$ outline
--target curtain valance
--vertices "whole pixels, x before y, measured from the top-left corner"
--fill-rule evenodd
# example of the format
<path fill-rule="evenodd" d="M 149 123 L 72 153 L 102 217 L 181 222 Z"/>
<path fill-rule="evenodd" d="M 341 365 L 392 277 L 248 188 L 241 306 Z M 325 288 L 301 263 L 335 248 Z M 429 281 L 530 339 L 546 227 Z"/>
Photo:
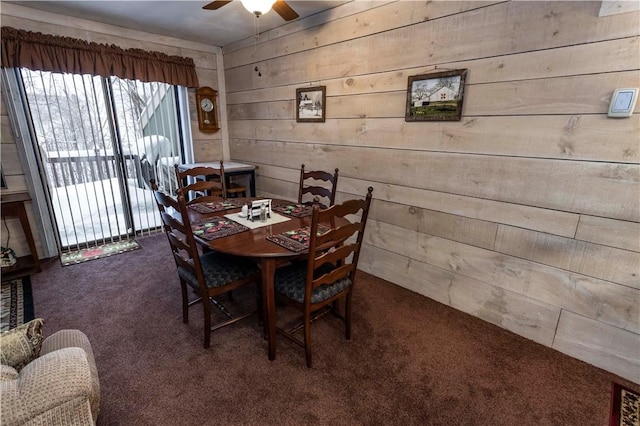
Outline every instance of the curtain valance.
<path fill-rule="evenodd" d="M 1 67 L 23 67 L 33 70 L 68 73 L 97 75 L 104 77 L 114 76 L 146 82 L 155 81 L 188 87 L 198 87 L 198 80 L 193 59 L 179 56 L 170 56 L 160 52 L 150 52 L 139 49 L 123 49 L 114 45 L 101 44 L 68 37 L 50 35 L 7 27 L 1 27 Z"/>

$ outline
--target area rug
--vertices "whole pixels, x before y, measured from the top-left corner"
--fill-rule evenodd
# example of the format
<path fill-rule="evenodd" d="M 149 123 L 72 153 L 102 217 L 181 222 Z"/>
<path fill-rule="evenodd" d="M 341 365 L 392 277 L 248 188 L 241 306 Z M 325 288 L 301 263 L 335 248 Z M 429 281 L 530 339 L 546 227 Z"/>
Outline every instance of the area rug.
<path fill-rule="evenodd" d="M 30 276 L 19 279 L 2 282 L 0 289 L 0 331 L 7 331 L 31 320 L 34 318 L 34 311 Z"/>
<path fill-rule="evenodd" d="M 138 249 L 140 247 L 136 241 L 132 239 L 125 240 L 107 243 L 96 247 L 87 248 L 61 254 L 60 259 L 63 267 L 64 266 L 81 263 L 86 261 L 98 259 Z"/>
<path fill-rule="evenodd" d="M 611 403 L 610 426 L 640 426 L 640 394 L 617 383 L 613 383 L 612 388 Z"/>

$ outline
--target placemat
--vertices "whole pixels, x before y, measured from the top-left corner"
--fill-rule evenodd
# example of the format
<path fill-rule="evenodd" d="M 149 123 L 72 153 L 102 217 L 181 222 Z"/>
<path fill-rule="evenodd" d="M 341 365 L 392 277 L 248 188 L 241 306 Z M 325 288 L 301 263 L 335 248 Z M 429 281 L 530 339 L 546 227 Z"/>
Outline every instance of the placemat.
<path fill-rule="evenodd" d="M 272 206 L 272 210 L 291 216 L 296 217 L 303 217 L 310 216 L 313 210 L 312 206 L 302 204 L 292 203 L 284 204 L 273 207 Z"/>
<path fill-rule="evenodd" d="M 274 235 L 267 236 L 266 239 L 284 247 L 294 252 L 299 252 L 307 249 L 309 244 L 310 234 L 310 226 L 304 227 Z M 322 235 L 330 229 L 319 224 L 317 235 Z"/>
<path fill-rule="evenodd" d="M 242 204 L 237 201 L 224 200 L 226 201 L 214 202 L 195 203 L 188 206 L 188 207 L 202 214 L 213 213 L 230 209 L 242 207 Z"/>
<path fill-rule="evenodd" d="M 194 235 L 207 240 L 212 240 L 232 235 L 249 230 L 249 228 L 234 221 L 223 217 L 214 216 L 205 220 L 193 223 L 192 224 L 192 231 Z"/>

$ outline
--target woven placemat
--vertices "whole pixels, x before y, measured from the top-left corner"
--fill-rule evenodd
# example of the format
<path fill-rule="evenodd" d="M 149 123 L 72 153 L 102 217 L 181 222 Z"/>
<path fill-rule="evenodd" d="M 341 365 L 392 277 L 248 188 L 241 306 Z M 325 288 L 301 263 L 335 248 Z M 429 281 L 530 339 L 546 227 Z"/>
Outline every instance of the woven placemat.
<path fill-rule="evenodd" d="M 265 238 L 268 240 L 282 246 L 291 251 L 298 252 L 308 249 L 310 234 L 310 226 L 300 228 L 293 230 L 284 232 L 280 234 L 271 235 Z M 318 235 L 322 235 L 330 229 L 319 224 L 318 231 Z"/>
<path fill-rule="evenodd" d="M 202 214 L 213 213 L 226 210 L 242 207 L 241 203 L 237 201 L 233 201 L 225 200 L 226 201 L 214 202 L 210 202 L 198 203 L 190 204 L 188 207 Z"/>
<path fill-rule="evenodd" d="M 313 210 L 312 206 L 301 204 L 293 203 L 288 204 L 284 204 L 273 207 L 272 206 L 272 210 L 285 214 L 289 216 L 298 217 L 303 217 L 310 216 Z"/>
<path fill-rule="evenodd" d="M 192 231 L 195 236 L 207 240 L 212 240 L 232 235 L 249 230 L 249 228 L 230 219 L 222 217 L 214 216 L 205 220 L 193 223 L 192 224 Z"/>

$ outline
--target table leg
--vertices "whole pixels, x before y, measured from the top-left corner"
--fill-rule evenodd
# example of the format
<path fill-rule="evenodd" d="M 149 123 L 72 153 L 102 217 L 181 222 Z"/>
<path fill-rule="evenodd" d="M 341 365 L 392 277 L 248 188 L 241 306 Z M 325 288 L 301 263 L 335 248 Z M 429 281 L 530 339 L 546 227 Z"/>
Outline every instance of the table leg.
<path fill-rule="evenodd" d="M 275 298 L 274 287 L 275 263 L 275 258 L 261 258 L 261 264 L 263 309 L 265 317 L 265 323 L 267 328 L 268 342 L 268 354 L 269 360 L 274 360 L 276 353 L 276 319 Z"/>
<path fill-rule="evenodd" d="M 256 195 L 255 190 L 256 192 L 255 185 L 255 172 L 253 169 L 249 174 L 250 180 L 249 178 L 250 184 L 250 195 L 251 197 L 255 197 Z"/>

